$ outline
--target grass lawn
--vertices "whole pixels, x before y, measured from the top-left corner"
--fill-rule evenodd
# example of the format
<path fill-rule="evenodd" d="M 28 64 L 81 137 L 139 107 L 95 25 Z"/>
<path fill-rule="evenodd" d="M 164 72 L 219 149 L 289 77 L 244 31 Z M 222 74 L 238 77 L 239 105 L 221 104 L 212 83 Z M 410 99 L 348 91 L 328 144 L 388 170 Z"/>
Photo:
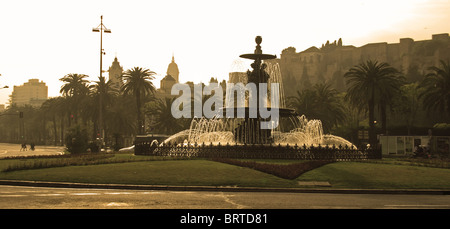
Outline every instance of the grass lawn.
<path fill-rule="evenodd" d="M 278 177 L 246 168 L 205 160 L 167 160 L 165 161 L 147 161 L 107 164 L 83 166 L 73 166 L 5 172 L 0 172 L 0 179 L 20 180 L 55 181 L 66 182 L 95 183 L 128 184 L 166 185 L 189 186 L 187 185 L 210 186 L 230 186 L 253 187 L 296 187 L 296 181 L 283 179 Z M 1 162 L 0 169 L 5 166 L 4 161 Z"/>
<path fill-rule="evenodd" d="M 305 173 L 298 177 L 297 180 L 308 181 L 327 181 L 335 188 L 370 189 L 374 188 L 383 189 L 450 189 L 450 169 L 440 168 L 434 168 L 419 166 L 403 165 L 376 163 L 343 162 L 329 164 Z"/>
<path fill-rule="evenodd" d="M 374 163 L 366 162 L 336 162 L 328 164 L 307 172 L 292 180 L 282 178 L 252 169 L 208 160 L 197 159 L 187 160 L 174 160 L 158 158 L 153 158 L 146 156 L 136 156 L 128 154 L 117 154 L 111 159 L 121 163 L 74 166 L 22 170 L 7 172 L 2 171 L 10 165 L 28 163 L 38 160 L 56 160 L 54 159 L 14 159 L 0 160 L 0 180 L 6 180 L 53 181 L 87 183 L 125 184 L 167 185 L 186 186 L 190 185 L 201 186 L 227 186 L 250 187 L 298 187 L 298 181 L 328 181 L 333 188 L 382 189 L 450 189 L 450 168 L 434 168 L 403 163 L 399 164 L 391 160 L 374 161 Z M 263 160 L 264 163 L 285 164 L 294 163 L 300 161 Z"/>

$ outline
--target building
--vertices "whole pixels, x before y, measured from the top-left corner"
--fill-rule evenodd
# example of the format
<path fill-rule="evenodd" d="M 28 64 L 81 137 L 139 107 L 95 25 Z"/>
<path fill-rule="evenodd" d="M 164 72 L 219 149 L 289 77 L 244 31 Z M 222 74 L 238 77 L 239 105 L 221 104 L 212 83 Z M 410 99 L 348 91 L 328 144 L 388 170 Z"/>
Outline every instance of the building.
<path fill-rule="evenodd" d="M 11 104 L 16 104 L 17 106 L 30 105 L 34 107 L 39 107 L 47 100 L 48 96 L 48 88 L 45 83 L 36 79 L 29 79 L 29 81 L 20 86 L 15 86 L 11 95 L 10 94 L 11 100 Z"/>
<path fill-rule="evenodd" d="M 344 91 L 346 87 L 343 75 L 352 67 L 370 59 L 382 62 L 386 62 L 403 73 L 408 81 L 413 82 L 420 80 L 430 66 L 438 66 L 440 60 L 450 60 L 450 38 L 448 33 L 432 35 L 432 40 L 415 41 L 410 38 L 401 38 L 398 43 L 389 44 L 386 42 L 374 43 L 370 43 L 360 47 L 356 47 L 351 45 L 342 45 L 342 38 L 332 43 L 328 41 L 319 48 L 313 46 L 298 53 L 294 47 L 289 47 L 283 50 L 279 59 L 273 60 L 279 63 L 286 95 L 295 95 L 297 90 L 301 90 L 317 83 L 323 83 L 328 82 L 335 88 L 340 91 Z"/>
<path fill-rule="evenodd" d="M 179 80 L 179 71 L 178 66 L 175 62 L 174 60 L 174 56 L 172 56 L 172 62 L 168 65 L 167 74 L 168 75 L 172 76 L 178 84 Z"/>
<path fill-rule="evenodd" d="M 175 62 L 174 60 L 174 56 L 172 56 L 172 61 L 168 66 L 167 70 L 166 75 L 160 82 L 160 87 L 156 92 L 156 98 L 175 97 L 171 95 L 171 90 L 173 85 L 179 82 L 179 71 L 178 66 Z"/>
<path fill-rule="evenodd" d="M 176 82 L 176 80 L 170 75 L 166 75 L 160 82 L 160 87 L 161 88 L 157 89 L 156 97 L 158 98 L 173 97 L 171 94 L 171 91 L 172 87 Z"/>
<path fill-rule="evenodd" d="M 108 71 L 109 75 L 109 79 L 112 83 L 112 87 L 118 90 L 122 87 L 123 83 L 121 77 L 123 73 L 123 68 L 118 61 L 117 57 L 115 57 L 115 58 L 111 66 L 110 66 Z"/>

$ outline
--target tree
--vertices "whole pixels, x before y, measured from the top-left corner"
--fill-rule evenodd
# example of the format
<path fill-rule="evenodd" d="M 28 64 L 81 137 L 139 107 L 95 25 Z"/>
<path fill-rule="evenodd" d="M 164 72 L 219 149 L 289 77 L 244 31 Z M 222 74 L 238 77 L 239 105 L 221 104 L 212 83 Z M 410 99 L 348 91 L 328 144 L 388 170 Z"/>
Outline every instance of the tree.
<path fill-rule="evenodd" d="M 89 91 L 88 85 L 89 81 L 85 79 L 89 76 L 82 74 L 71 73 L 73 74 L 68 74 L 59 80 L 65 83 L 61 88 L 60 92 L 64 96 L 68 97 L 71 104 L 72 104 L 70 112 L 69 125 L 70 127 L 70 120 L 73 118 L 76 124 L 78 120 L 79 106 L 83 97 L 88 95 Z"/>
<path fill-rule="evenodd" d="M 315 111 L 314 96 L 314 92 L 311 90 L 306 89 L 308 90 L 296 91 L 296 96 L 289 97 L 288 100 L 288 106 L 294 109 L 301 114 L 302 114 L 309 118 L 312 118 L 318 115 L 316 109 Z"/>
<path fill-rule="evenodd" d="M 138 130 L 138 134 L 143 134 L 144 130 L 142 129 L 144 124 L 141 110 L 142 106 L 142 101 L 145 96 L 155 92 L 155 88 L 151 80 L 155 79 L 154 75 L 157 74 L 149 69 L 144 69 L 140 67 L 135 67 L 128 70 L 122 75 L 122 78 L 125 82 L 121 89 L 124 94 L 130 94 L 135 96 L 136 102 L 137 112 Z"/>
<path fill-rule="evenodd" d="M 389 103 L 389 98 L 398 91 L 402 83 L 398 70 L 383 62 L 369 60 L 353 67 L 343 75 L 347 80 L 348 89 L 346 97 L 352 104 L 361 109 L 368 110 L 369 116 L 369 142 L 372 146 L 376 144 L 375 122 L 375 105 L 381 105 L 383 126 L 385 127 L 386 123 L 385 114 L 385 105 Z"/>
<path fill-rule="evenodd" d="M 54 145 L 56 146 L 58 141 L 57 126 L 56 120 L 57 112 L 56 108 L 57 98 L 51 98 L 47 100 L 41 105 L 40 109 L 44 114 L 44 116 L 49 116 L 51 119 L 53 125 L 53 129 Z"/>
<path fill-rule="evenodd" d="M 169 134 L 175 134 L 183 129 L 182 120 L 174 118 L 171 112 L 171 107 L 173 102 L 176 98 L 165 97 L 165 98 L 156 100 L 152 105 L 148 107 L 148 114 L 152 115 L 155 119 L 154 125 L 152 127 L 158 131 L 158 133 Z"/>
<path fill-rule="evenodd" d="M 80 74 L 73 73 L 65 75 L 62 79 L 61 77 L 60 81 L 64 82 L 64 84 L 61 88 L 60 93 L 61 93 L 66 96 L 77 96 L 84 95 L 87 93 L 87 89 L 86 85 L 90 82 L 84 78 L 87 78 L 88 76 L 84 74 Z"/>
<path fill-rule="evenodd" d="M 118 92 L 112 85 L 112 81 L 110 80 L 106 81 L 105 77 L 99 77 L 99 81 L 95 81 L 90 87 L 92 91 L 93 113 L 93 119 L 95 124 L 98 120 L 98 131 L 94 130 L 94 131 L 101 135 L 101 131 L 104 131 L 104 116 L 108 107 L 112 105 L 114 99 Z"/>
<path fill-rule="evenodd" d="M 338 92 L 334 89 L 332 89 L 330 84 L 319 83 L 314 85 L 313 89 L 306 89 L 302 91 L 297 91 L 297 96 L 291 97 L 289 100 L 289 106 L 295 109 L 300 113 L 305 115 L 309 119 L 318 119 L 322 122 L 324 131 L 328 132 L 336 125 L 345 119 L 345 115 L 342 106 L 338 97 Z"/>
<path fill-rule="evenodd" d="M 118 96 L 115 101 L 115 102 L 111 104 L 110 108 L 106 110 L 105 118 L 105 122 L 106 132 L 112 135 L 114 139 L 114 149 L 118 150 L 119 149 L 124 146 L 124 140 L 126 136 L 130 136 L 136 133 L 136 122 L 134 121 L 136 116 L 136 110 L 134 102 L 133 104 L 134 97 L 127 95 L 125 96 Z"/>
<path fill-rule="evenodd" d="M 416 121 L 419 109 L 421 109 L 419 97 L 419 94 L 422 93 L 423 89 L 419 87 L 419 82 L 414 83 L 406 84 L 401 87 L 401 96 L 396 97 L 393 102 L 395 103 L 391 108 L 394 114 L 400 115 L 401 119 L 405 121 L 406 126 L 408 135 L 412 134 L 411 133 L 411 129 Z"/>
<path fill-rule="evenodd" d="M 380 97 L 379 106 L 381 118 L 381 130 L 383 134 L 386 134 L 387 128 L 387 107 L 392 105 L 393 104 L 394 98 L 401 97 L 402 95 L 401 88 L 404 84 L 404 78 L 399 75 L 397 75 L 392 78 L 389 85 L 390 87 L 385 88 L 384 92 L 382 93 Z"/>
<path fill-rule="evenodd" d="M 441 113 L 446 117 L 450 117 L 450 65 L 449 61 L 445 62 L 442 59 L 440 62 L 440 67 L 433 66 L 428 69 L 432 72 L 425 75 L 425 77 L 420 84 L 420 87 L 424 89 L 422 93 L 418 97 L 423 99 L 423 104 L 428 112 L 437 112 Z"/>
<path fill-rule="evenodd" d="M 66 136 L 66 143 L 67 151 L 68 151 L 73 154 L 78 154 L 87 152 L 88 146 L 88 135 L 86 129 L 82 129 L 79 125 L 76 125 L 76 126 L 70 129 L 69 130 L 67 135 Z"/>
<path fill-rule="evenodd" d="M 72 105 L 68 100 L 68 97 L 53 97 L 45 101 L 41 106 L 40 110 L 45 114 L 44 117 L 49 117 L 53 130 L 49 131 L 53 135 L 54 141 L 54 145 L 58 145 L 59 143 L 64 144 L 64 132 L 65 117 L 67 117 L 67 114 L 71 114 L 68 111 Z M 60 134 L 58 136 L 58 130 Z M 57 123 L 59 119 L 59 124 Z"/>

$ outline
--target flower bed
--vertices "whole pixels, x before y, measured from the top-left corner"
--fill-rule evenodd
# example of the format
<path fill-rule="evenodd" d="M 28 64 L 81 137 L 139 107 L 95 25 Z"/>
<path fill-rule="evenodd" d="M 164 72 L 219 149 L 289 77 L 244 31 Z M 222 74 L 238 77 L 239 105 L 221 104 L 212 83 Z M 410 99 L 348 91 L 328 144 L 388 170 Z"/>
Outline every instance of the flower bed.
<path fill-rule="evenodd" d="M 304 161 L 304 162 L 285 164 L 280 164 L 261 162 L 240 160 L 227 158 L 214 158 L 213 161 L 230 164 L 238 166 L 245 167 L 253 169 L 270 174 L 286 179 L 294 179 L 306 172 L 327 164 L 333 161 L 318 160 Z"/>

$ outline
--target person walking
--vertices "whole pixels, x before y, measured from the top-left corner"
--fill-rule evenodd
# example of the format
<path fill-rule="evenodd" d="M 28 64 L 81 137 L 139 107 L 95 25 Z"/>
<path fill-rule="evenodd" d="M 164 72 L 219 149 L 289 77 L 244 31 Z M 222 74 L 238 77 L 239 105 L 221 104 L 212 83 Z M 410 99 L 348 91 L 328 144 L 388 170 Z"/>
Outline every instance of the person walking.
<path fill-rule="evenodd" d="M 27 151 L 27 148 L 26 143 L 22 143 L 20 151 Z"/>

